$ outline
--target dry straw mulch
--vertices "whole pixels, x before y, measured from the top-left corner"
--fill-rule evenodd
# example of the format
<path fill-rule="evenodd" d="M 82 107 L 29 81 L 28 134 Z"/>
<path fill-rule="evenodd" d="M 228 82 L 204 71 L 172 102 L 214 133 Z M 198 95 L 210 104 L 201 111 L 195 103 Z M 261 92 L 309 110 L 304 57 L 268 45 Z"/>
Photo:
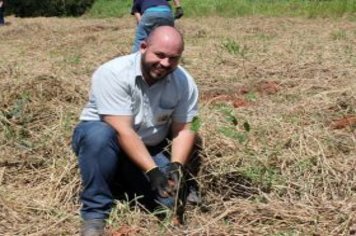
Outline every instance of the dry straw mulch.
<path fill-rule="evenodd" d="M 263 18 L 253 17 L 227 19 L 213 18 L 182 19 L 177 25 L 186 37 L 186 48 L 182 63 L 196 79 L 201 92 L 200 132 L 202 139 L 202 156 L 204 160 L 198 179 L 204 200 L 202 206 L 189 206 L 186 213 L 187 223 L 183 228 L 174 228 L 167 222 L 158 223 L 156 218 L 148 214 L 138 206 L 130 208 L 126 202 L 119 202 L 110 219 L 109 226 L 114 235 L 345 235 L 355 234 L 356 190 L 356 133 L 355 129 L 356 101 L 356 58 L 355 54 L 356 36 L 356 23 L 342 19 Z M 77 235 L 80 221 L 78 197 L 80 182 L 76 159 L 70 148 L 71 133 L 87 97 L 91 74 L 97 66 L 115 56 L 129 53 L 134 33 L 134 22 L 132 18 L 109 19 L 69 19 L 47 18 L 22 19 L 9 17 L 11 24 L 0 28 L 0 208 L 0 235 Z"/>

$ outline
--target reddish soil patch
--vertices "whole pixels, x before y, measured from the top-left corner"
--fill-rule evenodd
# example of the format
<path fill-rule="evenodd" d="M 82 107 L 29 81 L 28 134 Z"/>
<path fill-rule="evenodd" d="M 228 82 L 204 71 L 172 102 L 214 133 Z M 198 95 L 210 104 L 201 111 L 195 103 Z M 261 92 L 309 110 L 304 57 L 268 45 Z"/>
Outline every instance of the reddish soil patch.
<path fill-rule="evenodd" d="M 280 92 L 280 87 L 278 83 L 274 81 L 262 81 L 256 85 L 256 90 L 261 94 L 265 95 L 269 95 L 277 93 L 279 90 Z"/>
<path fill-rule="evenodd" d="M 244 107 L 248 106 L 250 104 L 242 96 L 251 92 L 255 92 L 264 95 L 271 95 L 280 92 L 281 88 L 278 82 L 274 81 L 268 81 L 264 80 L 259 82 L 256 84 L 249 86 L 243 85 L 235 86 L 237 85 L 225 86 L 230 88 L 228 89 L 214 89 L 214 88 L 210 90 L 202 91 L 201 96 L 201 100 L 209 102 L 209 103 L 219 101 L 231 102 L 235 108 Z"/>
<path fill-rule="evenodd" d="M 351 115 L 339 119 L 332 122 L 330 126 L 334 129 L 341 129 L 345 128 L 349 126 L 356 126 L 356 115 Z"/>
<path fill-rule="evenodd" d="M 214 88 L 203 91 L 202 91 L 201 95 L 201 99 L 204 101 L 217 100 L 232 100 L 229 98 L 236 97 L 250 93 L 251 89 L 244 85 L 240 85 L 238 86 L 234 85 L 228 86 L 230 85 L 221 85 L 221 87 L 226 87 L 229 89 L 220 89 Z"/>
<path fill-rule="evenodd" d="M 233 103 L 232 103 L 235 108 L 244 107 L 248 106 L 249 105 L 247 101 L 245 99 L 239 98 L 235 98 L 237 99 L 233 100 Z"/>
<path fill-rule="evenodd" d="M 132 227 L 131 227 L 127 225 L 124 225 L 122 226 L 118 229 L 117 230 L 113 230 L 111 234 L 108 235 L 115 236 L 133 236 L 138 235 L 139 231 L 139 229 Z"/>
<path fill-rule="evenodd" d="M 246 107 L 250 105 L 246 100 L 235 93 L 236 94 L 228 94 L 216 95 L 207 93 L 202 95 L 201 99 L 209 103 L 224 102 L 230 103 L 236 108 Z"/>
<path fill-rule="evenodd" d="M 237 88 L 237 94 L 242 95 L 246 94 L 250 92 L 250 90 L 247 86 L 243 85 L 242 86 Z"/>

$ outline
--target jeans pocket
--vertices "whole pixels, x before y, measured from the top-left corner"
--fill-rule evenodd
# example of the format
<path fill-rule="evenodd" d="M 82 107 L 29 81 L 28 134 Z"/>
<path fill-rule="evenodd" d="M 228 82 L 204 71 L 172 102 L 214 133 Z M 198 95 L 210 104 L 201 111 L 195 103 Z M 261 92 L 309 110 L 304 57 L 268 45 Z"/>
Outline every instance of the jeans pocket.
<path fill-rule="evenodd" d="M 82 123 L 79 123 L 75 128 L 72 135 L 71 146 L 74 153 L 78 156 L 79 151 L 78 149 L 81 135 L 79 134 L 81 133 L 80 130 L 80 124 Z"/>

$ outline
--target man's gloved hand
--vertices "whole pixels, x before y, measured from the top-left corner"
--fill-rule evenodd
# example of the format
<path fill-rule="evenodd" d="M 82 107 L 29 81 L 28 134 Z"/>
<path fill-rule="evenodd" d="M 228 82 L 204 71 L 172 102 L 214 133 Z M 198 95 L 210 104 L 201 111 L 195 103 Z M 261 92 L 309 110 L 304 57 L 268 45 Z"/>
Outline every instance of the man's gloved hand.
<path fill-rule="evenodd" d="M 174 18 L 176 19 L 180 19 L 184 14 L 183 8 L 181 7 L 176 7 L 175 9 L 175 13 Z"/>
<path fill-rule="evenodd" d="M 168 180 L 166 176 L 160 171 L 158 167 L 156 167 L 150 170 L 146 173 L 150 181 L 152 190 L 157 192 L 160 196 L 165 198 L 170 196 L 172 194 L 172 190 L 169 186 Z"/>
<path fill-rule="evenodd" d="M 178 162 L 172 162 L 168 164 L 167 172 L 169 181 L 173 182 L 173 190 L 176 191 L 181 187 L 181 183 L 183 183 L 184 173 L 184 168 L 182 164 Z"/>

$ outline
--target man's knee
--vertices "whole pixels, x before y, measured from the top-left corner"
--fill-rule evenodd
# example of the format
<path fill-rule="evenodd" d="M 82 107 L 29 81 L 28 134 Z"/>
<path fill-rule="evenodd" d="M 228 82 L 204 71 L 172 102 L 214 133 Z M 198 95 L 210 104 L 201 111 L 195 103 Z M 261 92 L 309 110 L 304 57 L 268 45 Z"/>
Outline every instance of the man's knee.
<path fill-rule="evenodd" d="M 83 140 L 86 145 L 94 145 L 95 149 L 100 147 L 105 146 L 113 142 L 117 143 L 117 134 L 115 130 L 110 126 L 107 124 L 103 122 L 91 122 L 94 124 L 88 128 L 87 132 L 86 132 Z"/>

